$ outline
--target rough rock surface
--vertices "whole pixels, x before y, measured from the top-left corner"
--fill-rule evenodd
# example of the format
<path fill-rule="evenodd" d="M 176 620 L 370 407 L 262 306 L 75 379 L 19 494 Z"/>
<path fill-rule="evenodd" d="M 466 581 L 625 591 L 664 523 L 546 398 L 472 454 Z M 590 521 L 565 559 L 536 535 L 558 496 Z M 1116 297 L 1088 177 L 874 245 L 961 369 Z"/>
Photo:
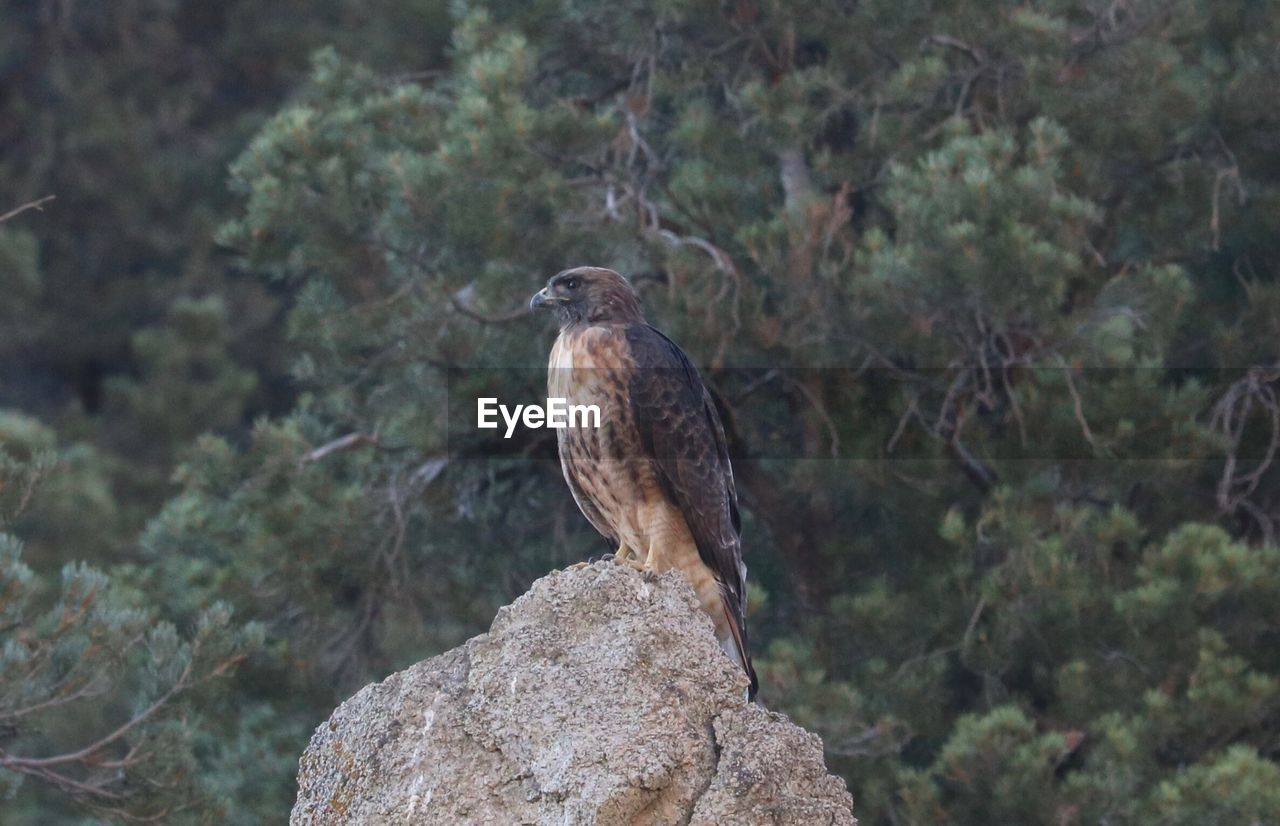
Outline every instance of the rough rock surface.
<path fill-rule="evenodd" d="M 795 824 L 856 824 L 843 781 L 826 773 L 820 739 L 778 715 L 744 702 L 746 680 L 716 645 L 710 620 L 698 609 L 692 589 L 678 572 L 653 578 L 608 561 L 540 578 L 524 596 L 500 610 L 487 634 L 362 689 L 317 729 L 300 761 L 299 792 L 291 824 L 709 824 Z"/>

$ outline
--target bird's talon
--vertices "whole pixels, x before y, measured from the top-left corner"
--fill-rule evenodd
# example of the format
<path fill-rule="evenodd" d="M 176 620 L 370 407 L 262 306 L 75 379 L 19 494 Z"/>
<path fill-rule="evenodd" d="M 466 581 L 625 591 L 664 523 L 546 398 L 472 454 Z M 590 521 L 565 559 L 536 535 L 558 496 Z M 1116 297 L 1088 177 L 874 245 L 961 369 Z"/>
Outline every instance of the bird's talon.
<path fill-rule="evenodd" d="M 651 572 L 642 561 L 635 559 L 627 559 L 614 557 L 614 562 L 617 564 L 624 565 L 642 573 Z"/>

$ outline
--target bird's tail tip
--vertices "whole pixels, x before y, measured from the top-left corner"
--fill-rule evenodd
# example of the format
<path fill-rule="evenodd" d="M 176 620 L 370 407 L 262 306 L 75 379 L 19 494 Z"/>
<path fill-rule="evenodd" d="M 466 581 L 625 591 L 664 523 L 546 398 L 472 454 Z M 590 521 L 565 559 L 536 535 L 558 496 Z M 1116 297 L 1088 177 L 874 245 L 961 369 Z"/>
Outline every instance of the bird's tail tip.
<path fill-rule="evenodd" d="M 742 629 L 731 614 L 726 605 L 724 611 L 728 626 L 731 633 L 730 638 L 721 641 L 721 646 L 743 671 L 748 678 L 749 682 L 746 698 L 748 702 L 753 701 L 758 693 L 759 681 L 746 645 L 745 635 Z"/>

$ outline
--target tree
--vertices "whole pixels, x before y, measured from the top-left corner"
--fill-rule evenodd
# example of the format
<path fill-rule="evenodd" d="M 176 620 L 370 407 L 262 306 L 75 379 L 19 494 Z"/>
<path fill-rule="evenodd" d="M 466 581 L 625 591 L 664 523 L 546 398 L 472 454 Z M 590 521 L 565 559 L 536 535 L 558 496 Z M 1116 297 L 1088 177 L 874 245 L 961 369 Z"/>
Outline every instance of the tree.
<path fill-rule="evenodd" d="M 254 626 L 236 627 L 225 604 L 211 604 L 185 634 L 159 618 L 140 595 L 85 564 L 69 563 L 62 568 L 58 587 L 23 561 L 23 543 L 15 533 L 2 532 L 0 540 L 0 789 L 10 799 L 26 780 L 46 787 L 5 810 L 17 822 L 29 815 L 47 817 L 71 801 L 99 814 L 128 821 L 206 822 L 221 805 L 201 780 L 196 752 L 202 708 L 217 708 L 227 677 L 261 640 Z M 0 529 L 19 527 L 42 479 L 67 473 L 68 453 L 52 444 L 52 433 L 35 422 L 11 413 L 0 416 L 0 500 Z"/>
<path fill-rule="evenodd" d="M 307 403 L 292 427 L 323 425 L 293 451 L 305 456 L 336 438 L 362 456 L 304 469 L 345 480 L 358 462 L 361 491 L 381 491 L 451 448 L 433 495 L 404 499 L 406 519 L 452 534 L 460 512 L 476 534 L 518 535 L 546 522 L 543 501 L 520 498 L 551 483 L 543 466 L 461 462 L 438 417 L 450 365 L 537 364 L 517 319 L 493 323 L 559 267 L 590 260 L 637 274 L 651 312 L 703 361 L 736 432 L 754 567 L 771 609 L 754 622 L 770 640 L 764 697 L 826 733 L 871 822 L 1002 817 L 1040 823 L 1101 813 L 1141 820 L 1185 760 L 1208 770 L 1228 742 L 1268 755 L 1266 691 L 1227 734 L 1171 734 L 1184 751 L 1129 752 L 1125 786 L 1101 734 L 1125 718 L 1145 728 L 1154 709 L 1131 702 L 1154 690 L 1189 698 L 1208 676 L 1195 665 L 1225 636 L 1215 617 L 1188 618 L 1179 640 L 1203 640 L 1196 650 L 1145 649 L 1128 636 L 1146 557 L 1182 543 L 1207 560 L 1225 535 L 1201 524 L 1222 520 L 1271 579 L 1268 505 L 1241 505 L 1214 492 L 1229 426 L 1212 409 L 1276 353 L 1218 351 L 1219 332 L 1271 301 L 1269 235 L 1251 232 L 1236 185 L 1267 199 L 1273 185 L 1263 158 L 1240 160 L 1266 123 L 1231 114 L 1246 105 L 1231 85 L 1258 82 L 1255 32 L 1219 18 L 1141 6 L 1098 16 L 1066 3 L 1040 9 L 890 6 L 665 4 L 645 12 L 600 13 L 592 4 L 459 5 L 452 73 L 429 84 L 392 85 L 330 52 L 318 57 L 310 91 L 268 125 L 232 171 L 247 205 L 222 238 L 247 253 L 247 266 L 298 286 L 292 326 Z M 1258 494 L 1275 472 L 1266 453 L 1270 374 L 1254 374 L 1247 418 L 1249 470 L 1217 484 Z M 423 571 L 452 573 L 433 530 L 406 543 Z M 1274 674 L 1245 638 L 1222 649 L 1232 668 Z M 1135 118 L 1102 130 L 1090 112 L 1141 100 Z M 524 541 L 510 552 L 519 570 L 547 552 Z M 467 511 L 477 484 L 506 509 Z M 515 376 L 470 376 L 520 393 Z M 966 780 L 953 770 L 975 761 L 987 768 Z M 477 581 L 465 570 L 450 591 Z"/>
<path fill-rule="evenodd" d="M 267 655 L 244 663 L 233 683 L 244 717 L 212 713 L 202 772 L 246 802 L 228 818 L 278 819 L 305 733 L 354 687 L 474 634 L 535 576 L 603 548 L 574 508 L 547 440 L 531 435 L 497 453 L 459 419 L 456 400 L 474 394 L 535 399 L 550 335 L 521 309 L 547 275 L 572 264 L 601 263 L 633 276 L 651 316 L 699 361 L 729 424 L 742 496 L 763 701 L 825 735 L 830 763 L 849 778 L 863 823 L 1247 821 L 1274 809 L 1278 666 L 1270 645 L 1280 573 L 1280 417 L 1276 114 L 1268 105 L 1280 18 L 1251 2 L 1110 3 L 660 2 L 640 9 L 587 2 L 468 0 L 440 6 L 389 0 L 366 42 L 337 30 L 343 4 L 321 4 L 314 36 L 288 40 L 292 54 L 325 41 L 306 76 L 265 71 L 263 98 L 208 97 L 211 112 L 275 112 L 218 132 L 217 157 L 230 160 L 231 198 L 200 213 L 205 228 L 230 209 L 217 240 L 236 255 L 153 303 L 146 324 L 129 322 L 119 304 L 100 309 L 129 368 L 104 381 L 101 409 L 60 420 L 119 460 L 110 477 L 146 467 L 127 525 L 178 486 L 133 543 L 117 537 L 112 576 L 185 628 L 218 600 L 268 629 Z M 0 237 L 23 296 L 69 282 L 63 237 Z M 275 13 L 237 7 L 217 24 L 220 54 L 248 55 Z M 26 531 L 36 552 L 65 562 L 54 519 L 33 512 Z M 61 294 L 45 307 L 63 339 L 76 316 Z M 223 170 L 197 164 L 183 184 L 199 196 Z M 119 251 L 173 274 L 183 256 Z M 440 45 L 421 71 L 415 21 Z M 248 778 L 234 757 L 255 743 L 263 770 Z M 127 430 L 140 421 L 161 435 L 153 449 Z M 21 329 L 0 346 L 27 347 L 37 332 Z M 185 16 L 160 30 L 198 30 Z"/>

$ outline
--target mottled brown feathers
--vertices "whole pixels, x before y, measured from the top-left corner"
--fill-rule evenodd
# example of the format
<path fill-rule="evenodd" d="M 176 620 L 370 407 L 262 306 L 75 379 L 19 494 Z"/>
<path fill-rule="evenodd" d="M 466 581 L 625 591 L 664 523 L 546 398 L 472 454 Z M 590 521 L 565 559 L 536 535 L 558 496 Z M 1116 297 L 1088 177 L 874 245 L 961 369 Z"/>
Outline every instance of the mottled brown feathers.
<path fill-rule="evenodd" d="M 562 470 L 576 502 L 591 524 L 628 554 L 657 571 L 678 568 L 686 573 L 715 626 L 723 647 L 745 670 L 754 696 L 757 683 L 748 651 L 745 621 L 746 575 L 739 534 L 740 523 L 735 485 L 719 415 L 695 368 L 676 344 L 645 322 L 639 300 L 629 283 L 612 270 L 584 266 L 556 274 L 529 304 L 553 310 L 562 325 L 549 362 L 548 395 L 567 399 L 570 404 L 597 404 L 601 409 L 601 429 L 571 428 L 558 431 Z"/>

